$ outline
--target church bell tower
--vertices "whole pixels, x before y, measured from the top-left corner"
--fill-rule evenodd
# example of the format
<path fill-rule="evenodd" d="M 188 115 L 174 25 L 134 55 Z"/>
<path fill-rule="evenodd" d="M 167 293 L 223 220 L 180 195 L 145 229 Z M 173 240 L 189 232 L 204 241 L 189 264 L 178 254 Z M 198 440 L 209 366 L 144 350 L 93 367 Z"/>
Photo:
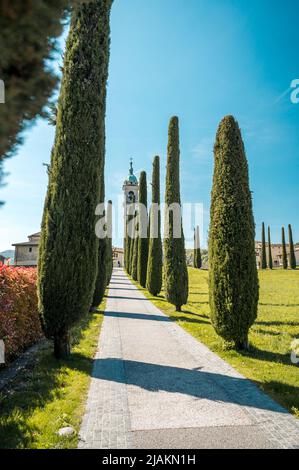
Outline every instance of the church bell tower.
<path fill-rule="evenodd" d="M 129 174 L 123 185 L 124 199 L 124 203 L 125 213 L 128 213 L 128 208 L 131 204 L 135 204 L 134 205 L 138 203 L 138 189 L 139 187 L 137 177 L 134 175 L 133 164 L 132 158 L 131 157 L 130 162 Z"/>

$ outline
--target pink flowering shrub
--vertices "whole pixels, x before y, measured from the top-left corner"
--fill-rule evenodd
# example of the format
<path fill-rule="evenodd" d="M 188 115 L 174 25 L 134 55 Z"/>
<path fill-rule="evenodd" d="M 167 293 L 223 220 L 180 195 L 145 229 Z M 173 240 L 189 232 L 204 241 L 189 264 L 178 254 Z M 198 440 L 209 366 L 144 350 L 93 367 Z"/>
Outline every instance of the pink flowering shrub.
<path fill-rule="evenodd" d="M 38 314 L 37 303 L 36 283 L 37 273 L 36 268 L 28 268 L 4 266 L 0 266 L 0 339 L 4 339 L 5 349 L 5 359 L 6 363 L 18 356 L 27 348 L 42 337 L 42 331 Z"/>

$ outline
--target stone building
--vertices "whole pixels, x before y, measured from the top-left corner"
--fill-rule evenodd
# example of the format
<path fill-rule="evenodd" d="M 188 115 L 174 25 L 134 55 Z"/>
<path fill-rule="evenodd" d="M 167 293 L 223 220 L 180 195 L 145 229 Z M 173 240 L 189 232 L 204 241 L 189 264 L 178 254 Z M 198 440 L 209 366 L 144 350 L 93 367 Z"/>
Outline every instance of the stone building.
<path fill-rule="evenodd" d="M 123 267 L 124 265 L 124 250 L 121 248 L 113 247 L 113 266 L 116 267 Z"/>
<path fill-rule="evenodd" d="M 40 238 L 40 232 L 38 232 L 28 236 L 28 241 L 19 243 L 11 245 L 15 247 L 15 251 L 14 264 L 16 266 L 31 266 L 29 267 L 37 266 L 38 258 L 38 249 Z"/>
<path fill-rule="evenodd" d="M 273 267 L 281 267 L 282 265 L 282 244 L 271 244 L 271 250 L 273 262 Z M 256 241 L 255 243 L 256 259 L 258 268 L 259 267 L 261 266 L 262 248 L 262 242 L 260 241 Z M 299 246 L 295 244 L 295 257 L 296 255 L 297 266 L 299 266 Z M 268 262 L 268 243 L 266 243 L 267 264 Z M 289 248 L 288 244 L 286 246 L 287 252 L 288 258 L 289 256 Z"/>

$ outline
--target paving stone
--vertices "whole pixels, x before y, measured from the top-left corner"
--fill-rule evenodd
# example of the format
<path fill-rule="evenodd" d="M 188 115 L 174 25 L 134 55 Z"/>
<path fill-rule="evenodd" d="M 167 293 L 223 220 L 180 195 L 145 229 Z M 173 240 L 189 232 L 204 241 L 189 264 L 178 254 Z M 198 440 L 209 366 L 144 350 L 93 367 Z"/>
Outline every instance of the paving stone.
<path fill-rule="evenodd" d="M 113 273 L 106 306 L 106 310 L 93 369 L 90 389 L 80 433 L 79 448 L 128 448 L 157 446 L 161 448 L 186 448 L 188 434 L 192 434 L 192 446 L 200 448 L 234 447 L 239 448 L 297 448 L 299 444 L 299 421 L 227 363 L 173 322 L 150 302 L 128 279 L 121 269 L 116 269 Z"/>

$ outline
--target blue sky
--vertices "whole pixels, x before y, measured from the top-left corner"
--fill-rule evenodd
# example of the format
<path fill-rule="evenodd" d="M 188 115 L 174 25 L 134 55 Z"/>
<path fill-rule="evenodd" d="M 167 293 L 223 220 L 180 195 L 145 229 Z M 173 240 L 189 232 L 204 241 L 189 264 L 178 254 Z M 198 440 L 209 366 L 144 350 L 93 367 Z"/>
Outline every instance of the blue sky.
<path fill-rule="evenodd" d="M 239 122 L 242 131 L 249 163 L 251 188 L 253 192 L 254 209 L 258 239 L 262 221 L 271 226 L 273 242 L 280 242 L 280 226 L 292 223 L 295 241 L 299 241 L 298 202 L 299 154 L 299 104 L 291 104 L 289 87 L 292 80 L 299 77 L 298 52 L 299 37 L 298 26 L 299 4 L 297 0 L 277 1 L 265 0 L 144 0 L 114 0 L 111 22 L 111 53 L 107 105 L 106 197 L 115 201 L 128 171 L 129 158 L 133 156 L 136 175 L 143 169 L 150 175 L 152 157 L 157 154 L 161 156 L 162 184 L 165 172 L 168 120 L 173 115 L 178 115 L 180 120 L 181 160 L 181 189 L 183 202 L 202 202 L 204 206 L 203 244 L 205 245 L 209 221 L 209 204 L 213 166 L 213 144 L 218 123 L 225 114 L 233 114 Z M 43 162 L 49 162 L 55 129 L 43 121 L 39 121 L 26 134 L 25 143 L 14 158 L 6 162 L 7 184 L 0 192 L 0 199 L 7 201 L 1 210 L 0 250 L 9 249 L 12 243 L 25 240 L 27 235 L 39 230 L 47 179 Z"/>

